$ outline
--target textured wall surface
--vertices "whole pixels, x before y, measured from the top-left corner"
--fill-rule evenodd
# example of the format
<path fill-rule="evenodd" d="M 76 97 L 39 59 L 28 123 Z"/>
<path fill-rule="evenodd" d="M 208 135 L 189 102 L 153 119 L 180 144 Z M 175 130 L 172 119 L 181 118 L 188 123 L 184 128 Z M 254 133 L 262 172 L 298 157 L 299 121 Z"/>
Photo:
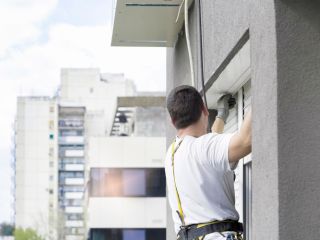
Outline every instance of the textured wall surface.
<path fill-rule="evenodd" d="M 249 26 L 248 4 L 248 0 L 214 0 L 216 1 L 208 0 L 202 0 L 203 35 L 204 60 L 205 80 L 209 79 L 241 37 Z"/>
<path fill-rule="evenodd" d="M 166 122 L 162 121 L 165 119 L 166 115 L 166 109 L 162 107 L 151 107 L 145 108 L 141 107 L 137 107 L 136 110 L 136 114 L 134 130 L 134 135 L 137 136 L 159 137 L 165 137 L 166 131 Z"/>
<path fill-rule="evenodd" d="M 204 53 L 205 57 L 205 80 L 207 80 L 222 63 L 249 26 L 251 47 L 253 132 L 253 152 L 252 189 L 253 204 L 252 215 L 253 224 L 252 229 L 253 239 L 271 240 L 286 239 L 317 239 L 320 233 L 320 210 L 319 206 L 320 192 L 319 186 L 320 178 L 320 28 L 320 2 L 313 0 L 298 1 L 290 0 L 281 0 L 267 1 L 263 0 L 221 1 L 203 0 Z M 175 48 L 167 49 L 167 92 L 175 86 L 184 83 L 190 83 L 190 74 L 186 44 L 184 36 L 180 36 Z M 197 76 L 199 76 L 199 56 L 198 52 L 199 34 L 196 5 L 190 10 L 191 40 Z M 171 143 L 175 130 L 170 126 L 168 118 L 167 137 L 167 144 Z M 168 240 L 175 239 L 172 234 L 171 215 L 168 214 Z"/>
<path fill-rule="evenodd" d="M 252 239 L 275 240 L 279 239 L 278 226 L 279 221 L 278 214 L 279 210 L 278 187 L 278 139 L 277 124 L 278 120 L 277 111 L 277 61 L 274 6 L 273 1 L 255 0 L 251 0 L 251 9 L 255 9 L 251 13 L 250 19 L 251 23 L 250 28 L 251 58 L 252 78 L 251 82 L 252 86 L 253 137 L 252 170 Z"/>
<path fill-rule="evenodd" d="M 320 210 L 319 206 L 320 192 L 319 182 L 320 178 L 320 78 L 320 2 L 311 0 L 299 1 L 282 0 L 276 2 L 277 57 L 278 61 L 278 115 L 279 171 L 279 228 L 280 239 L 318 239 L 320 232 Z"/>

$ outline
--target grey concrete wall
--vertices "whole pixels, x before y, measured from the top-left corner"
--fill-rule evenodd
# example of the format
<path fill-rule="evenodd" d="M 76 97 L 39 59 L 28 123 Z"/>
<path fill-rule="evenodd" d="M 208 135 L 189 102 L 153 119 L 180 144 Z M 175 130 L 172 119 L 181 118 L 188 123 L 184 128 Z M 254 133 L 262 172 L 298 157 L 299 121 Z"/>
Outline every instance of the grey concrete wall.
<path fill-rule="evenodd" d="M 251 59 L 252 77 L 251 81 L 252 87 L 253 136 L 252 137 L 253 144 L 252 161 L 252 239 L 275 240 L 279 239 L 279 218 L 278 214 L 279 210 L 278 181 L 278 124 L 277 105 L 278 101 L 277 96 L 277 59 L 275 23 L 275 13 L 273 1 L 255 0 L 251 0 L 251 2 L 250 29 Z"/>
<path fill-rule="evenodd" d="M 206 82 L 209 79 L 225 59 L 236 44 L 249 27 L 249 7 L 248 0 L 218 0 L 214 1 L 210 0 L 202 0 L 202 22 L 204 67 L 204 78 Z M 174 48 L 167 48 L 167 83 L 172 82 L 176 85 L 187 84 L 191 84 L 190 70 L 184 27 L 181 32 Z M 189 23 L 190 39 L 194 65 L 196 87 L 202 90 L 200 79 L 201 75 L 200 64 L 200 53 L 199 49 L 200 37 L 198 6 L 198 1 L 196 0 L 189 10 Z"/>
<path fill-rule="evenodd" d="M 276 16 L 277 54 L 278 93 L 277 91 L 278 105 L 278 148 L 279 218 L 279 239 L 319 239 L 320 229 L 320 146 L 320 30 L 320 2 L 315 0 L 293 1 L 284 0 L 275 2 Z"/>
<path fill-rule="evenodd" d="M 166 117 L 166 109 L 163 107 L 149 107 L 145 108 L 141 107 L 137 107 L 136 109 L 135 118 L 134 135 L 136 136 L 157 137 L 165 137 L 166 135 L 166 123 L 164 120 Z"/>
<path fill-rule="evenodd" d="M 249 26 L 250 31 L 252 74 L 253 143 L 252 193 L 253 201 L 252 218 L 253 222 L 252 231 L 253 235 L 252 239 L 317 239 L 320 233 L 320 210 L 319 206 L 320 192 L 319 184 L 320 177 L 320 98 L 320 1 L 312 0 L 299 1 L 291 0 L 282 0 L 266 1 L 262 0 L 224 1 L 203 0 L 204 43 L 205 63 L 205 80 L 208 80 L 226 58 L 229 53 Z M 182 35 L 177 43 L 175 48 L 167 50 L 167 91 L 177 85 L 190 82 L 190 77 L 185 39 Z M 197 15 L 194 8 L 190 13 L 192 47 L 193 49 L 196 72 L 199 77 L 199 57 L 197 51 L 199 39 L 195 36 L 200 33 L 197 27 Z M 175 239 L 172 230 L 171 214 L 168 210 L 168 239 Z M 174 129 L 168 125 L 167 130 L 168 145 L 174 136 Z"/>
<path fill-rule="evenodd" d="M 174 48 L 167 48 L 167 90 L 171 90 L 175 86 L 183 84 L 187 84 L 191 85 L 191 77 L 189 63 L 189 59 L 187 49 L 186 39 L 184 30 L 184 26 L 178 37 L 178 39 Z M 197 10 L 195 4 L 190 7 L 189 14 L 189 23 L 190 39 L 191 47 L 193 54 L 194 69 L 197 80 L 200 76 L 199 67 L 199 52 L 198 54 L 199 43 L 198 34 L 194 34 L 198 32 L 198 15 Z"/>
<path fill-rule="evenodd" d="M 205 80 L 208 80 L 213 74 L 224 60 L 240 38 L 249 27 L 249 9 L 248 0 L 202 0 L 203 35 L 204 63 Z"/>

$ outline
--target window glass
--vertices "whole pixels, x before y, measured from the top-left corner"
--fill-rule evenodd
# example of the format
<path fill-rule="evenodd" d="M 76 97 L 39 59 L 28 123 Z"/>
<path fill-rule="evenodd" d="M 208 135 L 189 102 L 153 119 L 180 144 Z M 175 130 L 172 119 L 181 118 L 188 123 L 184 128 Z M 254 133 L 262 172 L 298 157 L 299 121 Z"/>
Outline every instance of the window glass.
<path fill-rule="evenodd" d="M 121 239 L 126 240 L 145 240 L 146 238 L 145 230 L 123 230 L 123 238 Z"/>
<path fill-rule="evenodd" d="M 90 239 L 95 240 L 104 240 L 108 239 L 117 240 L 165 240 L 166 238 L 166 229 L 90 229 Z"/>
<path fill-rule="evenodd" d="M 145 196 L 146 194 L 146 171 L 142 169 L 133 169 L 129 170 L 123 170 L 122 176 L 123 186 L 123 194 L 126 196 Z"/>
<path fill-rule="evenodd" d="M 113 169 L 101 168 L 92 168 L 90 174 L 90 195 L 93 197 L 113 197 L 117 196 L 132 197 L 166 197 L 165 184 L 165 173 L 163 168 L 153 168 L 143 169 L 139 168 L 123 169 L 111 168 Z"/>

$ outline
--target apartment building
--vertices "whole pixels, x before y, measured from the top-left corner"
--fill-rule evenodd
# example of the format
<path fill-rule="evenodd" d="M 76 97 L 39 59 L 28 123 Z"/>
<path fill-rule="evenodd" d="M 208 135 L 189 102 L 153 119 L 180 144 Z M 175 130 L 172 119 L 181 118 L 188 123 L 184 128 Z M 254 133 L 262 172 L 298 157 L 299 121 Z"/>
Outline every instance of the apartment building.
<path fill-rule="evenodd" d="M 57 111 L 57 104 L 56 99 L 45 97 L 19 97 L 17 104 L 17 111 L 15 127 L 15 223 L 16 227 L 28 228 L 29 227 L 37 230 L 41 235 L 45 236 L 54 235 L 55 225 L 55 213 L 57 210 L 57 151 L 57 143 L 58 135 L 56 122 L 58 118 Z"/>
<path fill-rule="evenodd" d="M 88 141 L 88 151 L 90 175 L 88 198 L 88 213 L 87 211 L 89 235 L 90 240 L 108 239 L 121 240 L 166 240 L 166 195 L 164 161 L 166 150 L 165 127 L 165 100 L 164 96 L 138 96 L 134 97 L 118 97 L 117 106 L 114 116 L 112 131 L 109 137 L 91 137 Z"/>
<path fill-rule="evenodd" d="M 87 233 L 86 229 L 85 206 L 84 195 L 88 174 L 86 166 L 89 160 L 86 151 L 87 138 L 94 136 L 110 136 L 118 96 L 131 96 L 135 94 L 135 88 L 132 81 L 125 79 L 123 74 L 101 74 L 98 69 L 61 69 L 61 86 L 56 97 L 24 97 L 18 98 L 18 105 L 16 122 L 15 149 L 15 222 L 17 227 L 25 228 L 30 227 L 38 231 L 45 239 L 74 240 L 86 239 Z"/>
<path fill-rule="evenodd" d="M 252 104 L 253 120 L 253 144 L 252 155 L 242 160 L 236 171 L 237 176 L 235 184 L 236 206 L 240 214 L 240 219 L 245 225 L 245 239 L 316 239 L 320 232 L 319 218 L 320 210 L 317 205 L 320 194 L 318 183 L 320 179 L 319 156 L 319 117 L 320 83 L 319 79 L 320 69 L 320 35 L 318 30 L 320 26 L 320 6 L 318 1 L 292 1 L 286 0 L 262 1 L 208 0 L 170 1 L 160 0 L 156 4 L 143 0 L 134 5 L 123 0 L 117 0 L 112 41 L 113 46 L 151 46 L 166 47 L 167 55 L 167 93 L 176 86 L 183 84 L 193 85 L 206 97 L 209 109 L 215 109 L 217 99 L 224 93 L 228 92 L 233 94 L 237 100 L 237 106 L 231 111 L 225 131 L 229 132 L 238 131 L 248 106 Z M 167 238 L 174 239 L 173 225 L 168 213 Z M 175 132 L 173 128 L 167 127 L 167 144 L 171 143 Z M 215 115 L 213 110 L 210 120 L 214 120 Z M 185 2 L 189 3 L 185 9 Z"/>
<path fill-rule="evenodd" d="M 61 74 L 61 86 L 59 99 L 58 103 L 59 107 L 59 148 L 60 160 L 59 183 L 59 197 L 60 208 L 64 214 L 65 226 L 65 231 L 64 235 L 66 240 L 76 240 L 85 239 L 87 234 L 86 204 L 84 200 L 85 193 L 88 176 L 87 166 L 91 160 L 87 150 L 88 139 L 91 137 L 98 137 L 109 136 L 113 122 L 114 113 L 118 96 L 130 96 L 135 94 L 135 88 L 132 82 L 124 78 L 123 74 L 100 74 L 99 69 L 62 69 Z"/>

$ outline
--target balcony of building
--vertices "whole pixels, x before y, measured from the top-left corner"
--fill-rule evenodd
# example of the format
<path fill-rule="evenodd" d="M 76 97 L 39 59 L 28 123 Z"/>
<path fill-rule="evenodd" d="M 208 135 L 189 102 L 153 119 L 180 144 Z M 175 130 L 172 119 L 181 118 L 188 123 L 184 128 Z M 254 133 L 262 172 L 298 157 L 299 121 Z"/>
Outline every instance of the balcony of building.
<path fill-rule="evenodd" d="M 80 129 L 80 130 L 84 128 L 84 121 L 85 120 L 81 119 L 65 118 L 63 119 L 59 119 L 59 129 Z"/>
<path fill-rule="evenodd" d="M 59 170 L 62 171 L 84 171 L 85 167 L 84 164 L 60 164 L 59 166 Z"/>
<path fill-rule="evenodd" d="M 80 144 L 84 144 L 85 140 L 86 139 L 82 136 L 60 136 L 58 141 L 60 145 L 65 145 Z"/>
<path fill-rule="evenodd" d="M 84 222 L 81 220 L 67 220 L 65 223 L 65 227 L 82 227 L 84 226 Z"/>
<path fill-rule="evenodd" d="M 65 199 L 82 199 L 84 197 L 84 193 L 82 192 L 65 192 L 64 195 Z"/>
<path fill-rule="evenodd" d="M 59 150 L 59 157 L 62 158 L 68 157 L 71 158 L 80 157 L 84 157 L 84 147 L 82 146 L 70 146 L 68 147 L 60 147 Z"/>
<path fill-rule="evenodd" d="M 65 213 L 83 213 L 84 211 L 83 207 L 81 206 L 66 206 L 65 209 Z"/>

